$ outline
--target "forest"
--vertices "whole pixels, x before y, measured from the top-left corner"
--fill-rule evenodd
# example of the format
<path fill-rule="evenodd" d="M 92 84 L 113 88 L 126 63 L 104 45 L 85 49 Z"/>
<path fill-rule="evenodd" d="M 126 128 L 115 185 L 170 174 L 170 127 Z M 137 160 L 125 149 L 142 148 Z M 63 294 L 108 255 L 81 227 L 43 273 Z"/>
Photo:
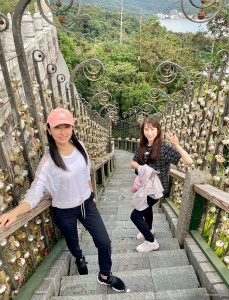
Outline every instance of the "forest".
<path fill-rule="evenodd" d="M 113 11 L 104 11 L 92 5 L 84 5 L 76 23 L 70 27 L 58 31 L 61 50 L 65 58 L 70 70 L 83 61 L 90 58 L 97 58 L 102 62 L 105 68 L 105 74 L 98 82 L 91 82 L 85 78 L 83 74 L 77 74 L 75 81 L 78 92 L 88 101 L 96 93 L 106 90 L 112 95 L 113 103 L 119 106 L 120 110 L 120 116 L 131 107 L 135 105 L 142 105 L 147 99 L 149 90 L 155 87 L 163 90 L 170 95 L 176 93 L 185 86 L 185 79 L 181 76 L 173 83 L 168 85 L 160 84 L 156 78 L 156 69 L 159 64 L 164 61 L 171 61 L 182 66 L 188 72 L 191 77 L 202 71 L 206 63 L 214 60 L 215 53 L 221 49 L 227 47 L 227 38 L 223 34 L 222 20 L 218 17 L 218 23 L 208 24 L 209 32 L 204 32 L 200 31 L 195 34 L 189 33 L 174 33 L 161 26 L 159 21 L 154 16 L 146 20 L 141 20 L 133 15 L 123 15 L 123 23 L 122 38 L 120 41 L 120 13 Z M 66 16 L 70 20 L 73 16 L 73 11 Z M 93 109 L 96 109 L 96 102 Z"/>
<path fill-rule="evenodd" d="M 158 13 L 169 14 L 171 10 L 176 9 L 181 12 L 181 7 L 180 0 L 169 0 L 165 1 L 157 0 L 123 0 L 123 11 L 128 15 L 133 15 L 140 16 L 140 12 L 144 18 L 148 18 Z M 119 11 L 120 13 L 121 7 L 121 0 L 83 0 L 83 5 L 90 4 L 100 8 L 104 10 L 113 11 Z M 195 13 L 195 9 L 186 1 L 186 10 L 189 15 Z M 63 4 L 64 2 L 68 3 L 68 0 L 63 0 Z"/>
<path fill-rule="evenodd" d="M 174 33 L 161 26 L 159 21 L 155 16 L 147 19 L 142 19 L 135 15 L 123 14 L 121 31 L 120 11 L 101 10 L 98 6 L 88 4 L 82 6 L 82 10 L 75 23 L 70 26 L 62 26 L 58 31 L 60 49 L 63 54 L 70 71 L 78 64 L 89 58 L 95 58 L 101 61 L 105 69 L 105 75 L 98 81 L 92 82 L 85 78 L 84 74 L 79 72 L 75 79 L 76 88 L 83 98 L 89 101 L 94 94 L 103 91 L 109 92 L 112 96 L 112 103 L 120 107 L 120 115 L 134 105 L 142 105 L 147 99 L 149 90 L 156 87 L 164 91 L 169 95 L 178 93 L 185 85 L 185 79 L 180 75 L 175 82 L 167 85 L 158 83 L 156 71 L 158 65 L 164 61 L 171 61 L 183 67 L 191 77 L 202 71 L 206 63 L 210 61 L 214 62 L 215 54 L 221 49 L 228 49 L 228 39 L 225 34 L 227 13 L 224 9 L 215 21 L 208 24 L 208 32 L 199 31 L 195 34 L 189 33 Z M 5 13 L 14 11 L 17 0 L 0 2 L 0 11 Z M 73 19 L 78 10 L 78 4 L 74 4 L 72 9 L 66 12 L 67 23 Z M 57 12 L 54 18 L 57 23 L 60 13 Z M 93 109 L 99 109 L 98 103 L 93 103 Z M 33 10 L 32 1 L 28 9 Z M 144 5 L 149 4 L 150 1 L 144 1 Z M 141 3 L 137 0 L 130 3 Z M 125 0 L 125 5 L 129 2 Z"/>

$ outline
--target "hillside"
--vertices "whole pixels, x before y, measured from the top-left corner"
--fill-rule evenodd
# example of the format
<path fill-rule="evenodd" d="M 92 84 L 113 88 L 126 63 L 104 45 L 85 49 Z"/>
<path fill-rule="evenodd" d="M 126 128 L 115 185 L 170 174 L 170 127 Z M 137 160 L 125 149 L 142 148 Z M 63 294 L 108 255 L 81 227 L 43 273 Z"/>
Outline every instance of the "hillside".
<path fill-rule="evenodd" d="M 142 14 L 143 18 L 147 18 L 157 13 L 160 13 L 169 14 L 172 9 L 177 9 L 178 11 L 182 11 L 181 7 L 180 0 L 169 0 L 165 1 L 157 0 L 123 0 L 124 8 L 124 13 L 130 15 L 135 15 L 139 17 L 141 12 L 142 12 Z M 90 4 L 97 6 L 104 10 L 115 11 L 120 11 L 121 9 L 121 0 L 83 0 L 83 5 Z M 187 8 L 186 13 L 190 14 L 195 12 L 189 3 L 189 7 L 187 3 Z M 63 0 L 63 2 L 67 2 L 67 0 Z"/>

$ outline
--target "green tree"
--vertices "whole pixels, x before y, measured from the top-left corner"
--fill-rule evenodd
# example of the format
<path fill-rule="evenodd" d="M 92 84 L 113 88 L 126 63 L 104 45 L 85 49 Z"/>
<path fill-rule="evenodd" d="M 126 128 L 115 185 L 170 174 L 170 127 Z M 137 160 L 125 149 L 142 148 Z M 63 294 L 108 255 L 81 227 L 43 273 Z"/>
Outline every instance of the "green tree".
<path fill-rule="evenodd" d="M 18 2 L 18 0 L 14 0 L 6 1 L 2 0 L 0 3 L 0 12 L 6 15 L 8 13 L 13 13 L 15 10 L 15 8 Z M 28 7 L 31 13 L 34 13 L 34 3 L 37 1 L 35 0 L 31 0 L 30 5 L 29 3 Z"/>

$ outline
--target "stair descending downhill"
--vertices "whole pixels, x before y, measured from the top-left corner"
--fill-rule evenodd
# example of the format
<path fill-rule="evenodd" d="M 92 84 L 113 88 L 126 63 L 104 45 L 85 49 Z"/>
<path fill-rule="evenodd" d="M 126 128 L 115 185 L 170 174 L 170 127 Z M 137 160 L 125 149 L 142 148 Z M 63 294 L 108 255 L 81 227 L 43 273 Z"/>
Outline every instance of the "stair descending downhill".
<path fill-rule="evenodd" d="M 122 293 L 116 292 L 109 286 L 99 284 L 96 279 L 99 271 L 98 263 L 97 250 L 88 232 L 83 228 L 80 243 L 86 260 L 89 273 L 88 275 L 78 275 L 74 258 L 72 258 L 69 276 L 62 277 L 60 292 L 58 297 L 52 297 L 51 300 L 80 300 L 131 299 L 142 300 L 146 299 L 175 300 L 210 300 L 209 296 L 206 288 L 201 288 L 192 265 L 189 262 L 185 250 L 180 249 L 177 239 L 173 238 L 165 215 L 160 208 L 158 203 L 153 207 L 154 213 L 153 227 L 155 231 L 154 235 L 159 245 L 159 250 L 143 253 L 136 252 L 136 247 L 144 241 L 144 239 L 138 240 L 136 237 L 138 233 L 137 229 L 130 219 L 130 215 L 133 208 L 131 202 L 133 195 L 130 191 L 135 175 L 133 169 L 129 166 L 134 154 L 124 151 L 115 149 L 116 167 L 112 177 L 97 205 L 106 227 L 111 240 L 112 250 L 112 273 L 116 276 L 120 277 L 126 284 L 126 290 Z"/>

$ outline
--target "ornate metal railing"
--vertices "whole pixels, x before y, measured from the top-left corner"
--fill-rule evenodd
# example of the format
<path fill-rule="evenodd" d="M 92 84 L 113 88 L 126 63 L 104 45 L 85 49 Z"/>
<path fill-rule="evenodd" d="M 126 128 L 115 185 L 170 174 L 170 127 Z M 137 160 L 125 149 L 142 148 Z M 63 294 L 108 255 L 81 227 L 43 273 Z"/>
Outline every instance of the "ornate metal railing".
<path fill-rule="evenodd" d="M 88 103 L 80 97 L 74 85 L 74 79 L 79 69 L 83 68 L 86 80 L 97 81 L 96 75 L 102 76 L 104 69 L 100 61 L 92 58 L 76 66 L 70 75 L 64 61 L 59 62 L 58 54 L 58 41 L 55 27 L 49 23 L 53 24 L 53 19 L 50 11 L 46 13 L 42 11 L 42 2 L 38 0 L 38 6 L 41 12 L 35 12 L 33 19 L 26 8 L 30 0 L 19 0 L 14 13 L 12 23 L 10 15 L 0 14 L 0 112 L 1 116 L 0 133 L 0 209 L 1 213 L 13 208 L 22 200 L 33 179 L 40 160 L 47 148 L 46 129 L 47 116 L 51 109 L 58 107 L 63 107 L 68 109 L 72 112 L 76 122 L 75 131 L 78 138 L 84 142 L 92 162 L 92 180 L 96 195 L 99 198 L 114 168 L 112 147 L 110 143 L 110 122 L 93 111 Z M 0 228 L 0 260 L 1 272 L 0 295 L 6 299 L 9 299 L 16 296 L 21 288 L 60 238 L 60 234 L 53 222 L 52 215 L 49 209 L 51 202 L 50 198 L 44 198 L 37 207 L 29 213 L 22 216 L 9 228 Z M 97 66 L 102 66 L 100 71 Z"/>
<path fill-rule="evenodd" d="M 187 72 L 181 67 L 171 62 L 164 62 L 158 68 L 166 72 L 162 83 L 169 83 L 170 79 L 175 80 L 174 74 L 177 70 L 183 73 L 186 78 L 186 89 L 175 99 L 165 94 L 165 92 L 154 88 L 149 91 L 149 99 L 140 107 L 135 107 L 129 110 L 124 121 L 118 121 L 118 107 L 106 100 L 111 100 L 111 95 L 107 92 L 102 94 L 100 114 L 92 109 L 92 103 L 99 95 L 94 95 L 89 102 L 82 98 L 74 86 L 74 79 L 79 69 L 83 69 L 86 79 L 93 81 L 98 80 L 104 71 L 102 63 L 96 59 L 89 59 L 76 66 L 71 74 L 58 65 L 58 43 L 55 26 L 67 27 L 75 21 L 66 19 L 65 11 L 71 8 L 74 1 L 70 0 L 70 4 L 63 9 L 60 1 L 56 1 L 56 6 L 50 4 L 48 0 L 37 0 L 38 9 L 32 18 L 26 9 L 31 0 L 19 0 L 12 18 L 0 13 L 0 166 L 0 209 L 2 213 L 12 208 L 21 201 L 33 178 L 39 162 L 47 147 L 45 122 L 51 109 L 58 106 L 70 109 L 76 121 L 76 133 L 78 138 L 84 141 L 92 161 L 92 180 L 96 194 L 100 195 L 114 167 L 112 147 L 110 142 L 112 130 L 114 136 L 121 137 L 118 141 L 119 145 L 124 145 L 126 150 L 134 151 L 136 144 L 132 142 L 137 139 L 139 134 L 139 125 L 145 117 L 152 114 L 160 118 L 164 130 L 171 129 L 178 134 L 184 147 L 190 151 L 195 162 L 192 168 L 203 169 L 210 169 L 216 186 L 228 193 L 228 169 L 225 165 L 224 149 L 228 149 L 228 100 L 229 94 L 228 73 L 228 51 L 221 51 L 217 57 L 221 65 L 208 64 L 204 73 L 197 76 L 191 81 Z M 35 209 L 21 217 L 8 229 L 0 229 L 0 259 L 1 273 L 0 296 L 6 299 L 15 297 L 21 288 L 60 237 L 59 233 L 53 222 L 49 208 L 51 200 L 45 197 Z M 172 202 L 179 208 L 182 190 L 174 188 Z M 59 24 L 55 24 L 51 11 L 58 14 Z M 81 0 L 78 4 L 77 18 L 82 6 Z M 178 170 L 185 171 L 185 167 L 181 165 Z M 166 103 L 164 111 L 160 105 Z M 205 87 L 207 93 L 201 94 Z M 159 76 L 164 76 L 162 71 Z"/>

